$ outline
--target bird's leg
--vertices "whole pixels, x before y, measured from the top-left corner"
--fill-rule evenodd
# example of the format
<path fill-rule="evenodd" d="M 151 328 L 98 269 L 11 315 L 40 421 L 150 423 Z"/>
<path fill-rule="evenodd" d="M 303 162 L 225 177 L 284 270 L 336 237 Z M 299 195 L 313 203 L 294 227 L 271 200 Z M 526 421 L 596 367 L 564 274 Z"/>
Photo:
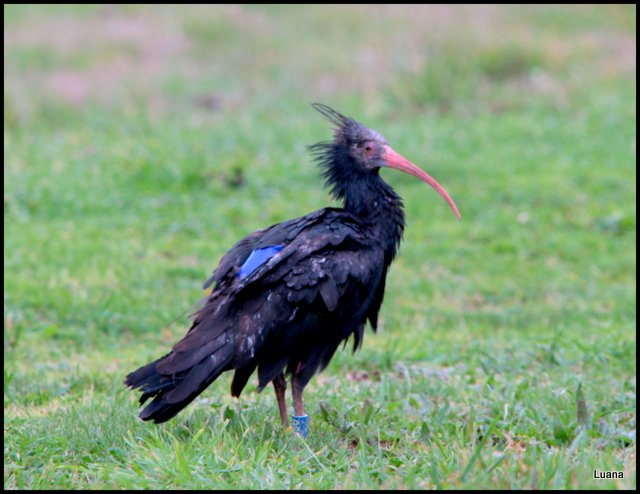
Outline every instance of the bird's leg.
<path fill-rule="evenodd" d="M 292 427 L 295 432 L 305 438 L 307 437 L 308 431 L 308 418 L 304 411 L 303 394 L 304 385 L 300 380 L 299 375 L 293 374 L 291 379 L 292 387 L 292 392 L 294 404 L 294 414 L 292 418 Z"/>
<path fill-rule="evenodd" d="M 286 386 L 286 382 L 283 373 L 280 373 L 272 382 L 274 388 L 277 400 L 282 423 L 285 428 L 288 424 L 288 420 L 286 402 L 285 398 Z"/>
<path fill-rule="evenodd" d="M 300 383 L 295 374 L 291 379 L 292 389 L 292 393 L 294 404 L 294 411 L 296 416 L 304 416 L 303 391 L 304 387 Z"/>

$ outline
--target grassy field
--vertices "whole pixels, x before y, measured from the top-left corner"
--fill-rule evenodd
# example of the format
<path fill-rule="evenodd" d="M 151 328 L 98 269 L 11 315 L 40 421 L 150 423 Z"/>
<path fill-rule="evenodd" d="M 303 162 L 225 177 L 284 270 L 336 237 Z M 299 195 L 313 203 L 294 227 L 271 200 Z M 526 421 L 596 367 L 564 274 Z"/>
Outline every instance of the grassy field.
<path fill-rule="evenodd" d="M 272 488 L 499 488 L 636 488 L 636 41 L 635 6 L 186 7 L 110 6 L 5 6 L 4 91 L 4 487 L 9 489 Z M 456 201 L 464 220 L 457 222 L 443 199 L 421 182 L 397 172 L 382 172 L 406 202 L 408 226 L 399 256 L 390 271 L 378 335 L 367 332 L 361 352 L 339 351 L 327 370 L 311 381 L 306 394 L 311 431 L 306 441 L 280 428 L 273 391 L 257 394 L 252 383 L 238 402 L 229 396 L 230 377 L 223 376 L 172 422 L 158 426 L 138 421 L 136 396 L 121 385 L 124 375 L 167 351 L 189 326 L 182 313 L 204 294 L 200 288 L 222 254 L 243 234 L 332 204 L 305 146 L 331 136 L 328 124 L 307 103 L 324 102 L 382 132 L 395 149 L 434 175 Z M 594 472 L 623 472 L 624 479 L 594 480 Z"/>

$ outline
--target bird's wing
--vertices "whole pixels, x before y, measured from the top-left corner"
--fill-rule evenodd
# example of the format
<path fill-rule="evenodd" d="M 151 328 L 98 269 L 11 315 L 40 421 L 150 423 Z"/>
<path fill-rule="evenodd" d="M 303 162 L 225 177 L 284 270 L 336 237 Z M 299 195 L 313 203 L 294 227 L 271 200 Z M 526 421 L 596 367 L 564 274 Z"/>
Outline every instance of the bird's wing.
<path fill-rule="evenodd" d="M 236 268 L 244 263 L 253 250 L 255 245 L 265 233 L 265 230 L 257 230 L 237 242 L 222 258 L 209 279 L 205 283 L 203 287 L 205 290 L 215 282 L 216 286 Z"/>
<path fill-rule="evenodd" d="M 238 395 L 252 371 L 258 366 L 259 390 L 295 361 L 304 361 L 303 379 L 309 379 L 317 369 L 326 366 L 341 342 L 354 334 L 354 349 L 358 347 L 363 337 L 365 318 L 371 319 L 370 312 L 386 269 L 383 250 L 369 244 L 360 224 L 347 216 L 332 217 L 334 213 L 326 215 L 325 219 L 306 226 L 284 247 L 245 278 L 239 280 L 233 289 L 238 325 L 234 332 L 235 355 L 233 367 L 237 369 L 232 386 L 232 394 Z"/>
<path fill-rule="evenodd" d="M 265 359 L 266 348 L 281 340 L 286 332 L 305 327 L 315 329 L 318 325 L 303 321 L 304 317 L 323 317 L 333 314 L 341 326 L 330 339 L 334 350 L 318 357 L 318 366 L 326 364 L 342 339 L 354 333 L 357 345 L 361 339 L 367 310 L 376 292 L 375 288 L 383 277 L 383 252 L 367 244 L 362 227 L 358 220 L 342 210 L 327 208 L 297 219 L 282 223 L 254 233 L 237 243 L 222 259 L 213 276 L 216 285 L 202 308 L 195 313 L 192 327 L 184 338 L 173 347 L 173 351 L 156 367 L 164 374 L 173 374 L 188 369 L 207 358 L 226 362 L 226 368 L 251 369 L 240 389 L 254 368 Z M 255 251 L 274 246 L 282 247 L 243 276 L 242 269 Z M 261 387 L 273 379 L 286 363 L 283 356 L 281 360 L 263 368 L 269 371 L 259 372 Z"/>
<path fill-rule="evenodd" d="M 248 235 L 236 243 L 221 259 L 210 278 L 204 283 L 204 290 L 215 283 L 216 288 L 223 280 L 232 281 L 236 277 L 247 260 L 254 251 L 269 247 L 282 245 L 289 242 L 295 238 L 299 232 L 323 219 L 328 214 L 336 210 L 332 208 L 326 208 L 314 212 L 308 215 L 273 225 L 265 229 L 258 230 Z"/>
<path fill-rule="evenodd" d="M 254 251 L 272 246 L 281 247 L 247 275 L 241 278 L 234 288 L 236 292 L 244 291 L 248 287 L 256 284 L 273 283 L 282 278 L 293 270 L 301 270 L 300 262 L 308 258 L 311 254 L 323 251 L 340 250 L 339 245 L 344 250 L 365 249 L 367 247 L 360 222 L 353 216 L 340 209 L 326 208 L 303 217 L 271 227 L 254 246 Z"/>

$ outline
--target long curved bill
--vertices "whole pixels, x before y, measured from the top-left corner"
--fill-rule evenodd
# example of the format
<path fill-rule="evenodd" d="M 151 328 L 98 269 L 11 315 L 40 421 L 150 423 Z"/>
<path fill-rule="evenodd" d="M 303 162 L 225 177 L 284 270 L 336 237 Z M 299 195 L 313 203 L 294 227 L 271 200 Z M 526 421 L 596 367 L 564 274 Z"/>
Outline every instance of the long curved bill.
<path fill-rule="evenodd" d="M 387 166 L 391 168 L 397 169 L 412 175 L 418 178 L 426 183 L 438 192 L 448 203 L 458 219 L 461 220 L 460 214 L 454 202 L 444 188 L 432 177 L 420 168 L 396 152 L 390 147 L 385 145 L 382 157 L 385 161 Z"/>

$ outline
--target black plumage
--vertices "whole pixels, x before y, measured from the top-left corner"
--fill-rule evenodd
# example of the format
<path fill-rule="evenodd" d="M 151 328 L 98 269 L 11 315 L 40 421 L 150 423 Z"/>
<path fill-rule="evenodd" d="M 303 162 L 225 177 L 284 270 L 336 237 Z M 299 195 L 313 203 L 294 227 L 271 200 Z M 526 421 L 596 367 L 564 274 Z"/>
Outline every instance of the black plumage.
<path fill-rule="evenodd" d="M 252 233 L 235 244 L 223 257 L 205 287 L 213 285 L 212 293 L 194 316 L 193 323 L 186 335 L 167 355 L 129 374 L 124 382 L 142 392 L 140 403 L 153 398 L 140 414 L 141 419 L 163 422 L 175 416 L 223 372 L 235 370 L 231 390 L 233 396 L 239 396 L 253 372 L 257 369 L 259 391 L 273 382 L 283 423 L 287 422 L 285 398 L 285 377 L 290 375 L 296 415 L 304 415 L 302 392 L 313 375 L 326 367 L 340 344 L 352 336 L 354 351 L 361 345 L 366 321 L 375 329 L 383 297 L 387 271 L 396 254 L 405 226 L 401 199 L 379 175 L 380 167 L 396 168 L 416 176 L 443 194 L 459 218 L 455 205 L 443 189 L 427 174 L 393 151 L 380 134 L 324 105 L 314 103 L 315 108 L 336 125 L 334 141 L 315 144 L 310 148 L 321 168 L 333 195 L 344 203 L 344 208 L 326 208 Z"/>

